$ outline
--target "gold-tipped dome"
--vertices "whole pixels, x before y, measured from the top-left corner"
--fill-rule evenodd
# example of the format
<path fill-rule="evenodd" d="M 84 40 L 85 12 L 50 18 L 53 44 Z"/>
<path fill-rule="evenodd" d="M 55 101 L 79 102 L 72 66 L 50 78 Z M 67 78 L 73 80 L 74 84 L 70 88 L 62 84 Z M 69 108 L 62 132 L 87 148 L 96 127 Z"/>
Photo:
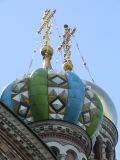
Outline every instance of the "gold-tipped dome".
<path fill-rule="evenodd" d="M 92 89 L 96 94 L 99 98 L 101 102 L 102 103 L 104 116 L 111 120 L 116 126 L 117 124 L 117 115 L 115 107 L 111 99 L 107 93 L 102 89 L 98 86 L 90 82 L 88 82 L 86 81 L 87 84 L 91 86 Z"/>

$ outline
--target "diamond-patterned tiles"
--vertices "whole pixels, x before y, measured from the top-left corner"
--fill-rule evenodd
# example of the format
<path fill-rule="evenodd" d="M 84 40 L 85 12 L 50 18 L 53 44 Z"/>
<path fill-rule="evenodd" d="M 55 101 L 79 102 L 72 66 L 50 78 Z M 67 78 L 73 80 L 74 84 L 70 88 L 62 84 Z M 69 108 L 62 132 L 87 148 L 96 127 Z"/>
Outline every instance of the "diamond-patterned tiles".
<path fill-rule="evenodd" d="M 28 107 L 21 105 L 20 105 L 18 113 L 22 116 L 25 116 L 26 115 L 28 111 Z"/>
<path fill-rule="evenodd" d="M 28 98 L 28 91 L 23 91 L 25 92 L 21 92 L 21 95 L 27 98 Z"/>
<path fill-rule="evenodd" d="M 52 83 L 53 82 L 59 85 L 63 83 L 65 81 L 59 77 L 55 77 L 52 79 Z"/>
<path fill-rule="evenodd" d="M 57 100 L 56 100 L 52 103 L 52 107 L 53 106 L 55 110 L 57 110 L 61 109 L 63 105 L 58 98 Z"/>
<path fill-rule="evenodd" d="M 68 94 L 68 90 L 67 87 L 68 89 L 67 79 L 65 75 L 63 74 L 59 74 L 55 73 L 53 74 L 49 73 L 48 76 L 48 88 L 49 104 L 49 118 L 52 119 L 63 119 L 66 106 Z"/>
<path fill-rule="evenodd" d="M 63 120 L 63 118 L 64 116 L 60 114 L 49 114 L 49 119 L 56 119 Z"/>
<path fill-rule="evenodd" d="M 65 75 L 59 74 L 49 74 L 48 77 L 48 86 L 51 87 L 58 87 L 67 88 L 67 77 L 66 79 Z"/>
<path fill-rule="evenodd" d="M 50 105 L 55 112 L 58 113 L 65 107 L 64 104 L 64 102 L 59 98 L 61 97 L 57 97 L 57 98 L 53 100 L 50 104 Z"/>
<path fill-rule="evenodd" d="M 84 105 L 82 110 L 81 117 L 80 116 L 81 121 L 84 125 L 89 126 L 89 125 L 91 121 L 91 120 L 96 113 L 96 107 L 93 100 L 94 98 L 94 93 L 90 90 L 92 89 L 88 86 L 87 85 L 86 91 L 86 95 Z"/>
<path fill-rule="evenodd" d="M 12 100 L 13 100 L 14 112 L 18 114 L 24 121 L 29 122 L 27 121 L 32 121 L 32 115 L 30 107 L 29 97 L 28 92 L 28 82 L 27 84 L 28 80 L 26 79 L 25 79 L 21 81 L 15 81 L 17 82 L 13 85 Z"/>
<path fill-rule="evenodd" d="M 19 93 L 17 96 L 16 94 L 13 98 L 13 100 L 14 100 L 18 102 L 22 101 L 21 100 L 21 95 Z"/>
<path fill-rule="evenodd" d="M 90 112 L 83 112 L 82 115 L 84 120 L 84 124 L 89 123 L 91 119 Z"/>
<path fill-rule="evenodd" d="M 25 119 L 27 120 L 26 121 L 27 123 L 34 122 L 34 121 L 33 117 L 29 117 Z"/>
<path fill-rule="evenodd" d="M 58 88 L 54 87 L 50 87 L 49 86 L 48 91 L 49 96 L 67 96 L 68 94 L 68 90 L 66 89 L 61 88 L 57 87 Z"/>
<path fill-rule="evenodd" d="M 21 83 L 18 83 L 16 87 L 18 90 L 21 90 L 24 86 L 25 85 L 22 81 Z"/>
<path fill-rule="evenodd" d="M 17 82 L 13 87 L 13 91 L 16 93 L 19 93 L 21 90 L 25 88 L 25 84 L 22 80 L 22 82 L 21 81 Z"/>
<path fill-rule="evenodd" d="M 48 90 L 49 112 L 49 116 L 53 119 L 63 119 L 66 107 L 68 94 L 68 84 L 66 76 L 62 73 L 58 74 L 54 72 L 50 72 L 49 74 L 48 72 Z M 34 121 L 33 118 L 32 113 L 30 108 L 30 104 L 28 92 L 29 88 L 28 87 L 28 80 L 26 77 L 25 79 L 16 81 L 13 85 L 12 96 L 13 104 L 14 108 L 14 112 L 16 113 L 27 123 Z"/>

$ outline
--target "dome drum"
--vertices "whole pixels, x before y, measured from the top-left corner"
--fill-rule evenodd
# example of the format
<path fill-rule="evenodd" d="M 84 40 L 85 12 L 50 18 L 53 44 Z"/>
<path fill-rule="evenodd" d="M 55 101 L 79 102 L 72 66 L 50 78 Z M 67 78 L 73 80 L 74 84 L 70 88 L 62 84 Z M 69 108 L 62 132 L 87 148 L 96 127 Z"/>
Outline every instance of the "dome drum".
<path fill-rule="evenodd" d="M 44 142 L 50 146 L 52 146 L 56 144 L 57 145 L 59 150 L 61 150 L 63 147 L 62 152 L 63 150 L 67 152 L 67 151 L 69 147 L 74 149 L 76 153 L 82 153 L 86 159 L 86 156 L 89 157 L 92 145 L 91 139 L 89 136 L 83 129 L 76 125 L 70 123 L 57 120 L 51 120 L 47 121 L 41 121 L 29 124 L 29 126 L 39 137 L 43 139 Z M 79 157 L 79 154 L 78 155 Z"/>

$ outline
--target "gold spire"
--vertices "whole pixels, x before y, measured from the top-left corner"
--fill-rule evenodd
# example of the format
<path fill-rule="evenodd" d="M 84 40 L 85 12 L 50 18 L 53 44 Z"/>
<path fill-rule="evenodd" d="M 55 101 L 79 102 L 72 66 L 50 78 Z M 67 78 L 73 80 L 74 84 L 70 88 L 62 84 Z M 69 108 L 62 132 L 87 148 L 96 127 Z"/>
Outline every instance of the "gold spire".
<path fill-rule="evenodd" d="M 63 67 L 65 71 L 71 71 L 73 69 L 73 65 L 70 58 L 71 58 L 71 51 L 70 50 L 71 46 L 70 42 L 71 40 L 71 36 L 73 36 L 74 32 L 75 34 L 76 28 L 71 29 L 66 23 L 64 26 L 64 31 L 63 40 L 61 46 L 57 49 L 60 51 L 61 51 L 63 47 L 64 51 L 64 60 Z"/>
<path fill-rule="evenodd" d="M 41 26 L 38 31 L 38 34 L 41 34 L 42 30 L 44 30 L 43 41 L 44 41 L 44 45 L 42 49 L 41 48 L 41 53 L 43 57 L 44 61 L 43 66 L 43 68 L 49 69 L 52 68 L 50 62 L 51 58 L 53 54 L 53 49 L 50 45 L 50 32 L 51 26 L 50 21 L 51 19 L 54 15 L 56 11 L 57 10 L 52 11 L 47 9 L 46 11 L 45 9 L 44 15 L 42 19 L 43 19 L 43 24 Z"/>

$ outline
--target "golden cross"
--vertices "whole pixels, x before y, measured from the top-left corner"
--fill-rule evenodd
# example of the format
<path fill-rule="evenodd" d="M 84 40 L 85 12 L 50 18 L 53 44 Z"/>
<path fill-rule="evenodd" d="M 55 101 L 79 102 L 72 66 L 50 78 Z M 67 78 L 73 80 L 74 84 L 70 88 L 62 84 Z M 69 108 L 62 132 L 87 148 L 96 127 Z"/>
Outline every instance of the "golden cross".
<path fill-rule="evenodd" d="M 43 23 L 39 29 L 38 32 L 38 34 L 42 34 L 41 33 L 44 28 L 45 32 L 45 33 L 43 37 L 44 42 L 45 46 L 48 46 L 50 42 L 50 32 L 49 31 L 51 27 L 50 23 L 49 25 L 51 19 L 54 15 L 56 11 L 56 10 L 51 11 L 50 9 L 48 10 L 49 9 L 45 10 L 44 15 L 42 19 L 43 19 Z"/>
<path fill-rule="evenodd" d="M 63 47 L 64 51 L 64 61 L 70 61 L 70 57 L 71 53 L 70 49 L 71 47 L 71 43 L 70 45 L 71 38 L 74 34 L 76 30 L 76 28 L 70 29 L 72 28 L 68 28 L 70 27 L 66 24 L 65 26 L 64 24 L 64 33 L 62 43 L 58 49 L 58 51 L 61 51 Z"/>

